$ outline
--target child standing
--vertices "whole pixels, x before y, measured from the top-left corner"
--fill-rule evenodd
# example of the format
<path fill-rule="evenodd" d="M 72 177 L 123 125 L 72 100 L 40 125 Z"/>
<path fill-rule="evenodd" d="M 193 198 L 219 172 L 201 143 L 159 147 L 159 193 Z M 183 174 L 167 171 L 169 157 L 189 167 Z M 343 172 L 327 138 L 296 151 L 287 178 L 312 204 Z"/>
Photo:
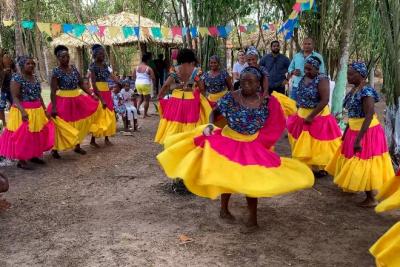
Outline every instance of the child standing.
<path fill-rule="evenodd" d="M 126 114 L 124 123 L 125 129 L 126 130 L 128 130 L 129 123 L 132 127 L 133 131 L 137 131 L 138 129 L 138 124 L 137 120 L 138 114 L 136 106 L 134 102 L 134 92 L 131 88 L 130 90 L 130 86 L 129 82 L 125 81 L 123 84 L 123 88 L 120 93 L 120 97 L 121 97 L 126 110 Z"/>

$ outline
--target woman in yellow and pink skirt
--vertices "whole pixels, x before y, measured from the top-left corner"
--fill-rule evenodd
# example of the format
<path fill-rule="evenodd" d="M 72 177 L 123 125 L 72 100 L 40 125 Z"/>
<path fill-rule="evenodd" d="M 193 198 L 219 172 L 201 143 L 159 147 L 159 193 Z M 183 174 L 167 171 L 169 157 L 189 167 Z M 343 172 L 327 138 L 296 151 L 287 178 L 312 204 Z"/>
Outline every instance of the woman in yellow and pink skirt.
<path fill-rule="evenodd" d="M 105 145 L 109 145 L 113 144 L 109 141 L 109 137 L 115 135 L 116 131 L 116 119 L 112 94 L 108 84 L 108 81 L 112 80 L 117 83 L 119 87 L 121 87 L 117 78 L 112 74 L 112 70 L 110 68 L 105 62 L 105 50 L 101 45 L 97 44 L 92 46 L 92 54 L 95 61 L 89 66 L 90 73 L 90 77 L 94 92 L 102 103 L 103 108 L 100 112 L 97 120 L 91 129 L 92 134 L 91 145 L 98 148 L 95 138 L 105 137 Z"/>
<path fill-rule="evenodd" d="M 60 63 L 53 71 L 51 82 L 51 102 L 48 108 L 48 112 L 51 112 L 54 121 L 56 125 L 56 130 L 55 145 L 52 152 L 53 158 L 60 159 L 59 151 L 63 151 L 73 149 L 77 154 L 85 155 L 86 151 L 81 148 L 80 144 L 88 134 L 92 125 L 95 121 L 102 107 L 94 93 L 83 85 L 83 81 L 80 74 L 75 66 L 69 64 L 70 58 L 67 47 L 59 45 L 55 49 L 55 54 Z M 83 90 L 87 95 L 82 94 Z"/>
<path fill-rule="evenodd" d="M 400 222 L 397 222 L 394 226 L 387 231 L 370 249 L 370 253 L 375 257 L 376 261 L 376 265 L 379 267 L 395 267 L 400 266 Z M 388 180 L 383 186 L 380 191 L 376 198 L 382 202 L 374 210 L 379 213 L 387 211 L 396 209 L 400 209 L 400 171 L 398 171 L 397 175 Z"/>
<path fill-rule="evenodd" d="M 202 125 L 207 123 L 211 112 L 211 107 L 208 101 L 201 93 L 198 85 L 199 81 L 199 68 L 196 67 L 197 60 L 194 52 L 189 49 L 181 49 L 178 55 L 178 65 L 173 72 L 170 73 L 158 96 L 159 100 L 159 106 L 160 120 L 155 139 L 156 142 L 162 145 L 167 137 L 175 134 L 193 130 L 198 126 Z M 173 89 L 171 96 L 165 97 L 170 89 Z"/>
<path fill-rule="evenodd" d="M 387 146 L 385 134 L 383 129 L 378 120 L 374 110 L 374 104 L 379 101 L 379 97 L 375 89 L 366 84 L 366 80 L 368 72 L 365 63 L 361 62 L 355 62 L 350 65 L 348 72 L 348 83 L 355 86 L 346 96 L 344 100 L 344 108 L 347 109 L 349 119 L 348 126 L 345 132 L 342 144 L 326 169 L 330 174 L 334 176 L 334 183 L 346 191 L 359 192 L 365 192 L 367 198 L 360 205 L 365 207 L 376 206 L 373 194 L 373 190 L 379 190 L 386 181 L 394 176 L 394 172 Z"/>
<path fill-rule="evenodd" d="M 301 161 L 313 168 L 316 178 L 328 175 L 324 170 L 325 166 L 330 162 L 341 143 L 341 132 L 336 122 L 336 120 L 331 114 L 328 106 L 329 98 L 329 80 L 327 76 L 318 73 L 321 62 L 317 57 L 310 56 L 305 63 L 305 75 L 300 82 L 296 101 L 299 108 L 297 114 L 288 117 L 287 123 L 288 135 L 292 150 L 292 157 Z"/>
<path fill-rule="evenodd" d="M 11 91 L 13 98 L 13 105 L 10 110 L 7 126 L 0 138 L 0 155 L 10 159 L 15 159 L 19 160 L 17 167 L 24 169 L 31 169 L 27 162 L 28 160 L 36 164 L 43 164 L 45 163 L 41 158 L 44 152 L 53 149 L 55 132 L 54 124 L 48 120 L 49 116 L 46 112 L 44 103 L 41 94 L 41 86 L 39 81 L 34 74 L 35 66 L 34 60 L 31 57 L 23 56 L 18 59 L 18 64 L 22 72 L 13 74 L 11 82 Z"/>

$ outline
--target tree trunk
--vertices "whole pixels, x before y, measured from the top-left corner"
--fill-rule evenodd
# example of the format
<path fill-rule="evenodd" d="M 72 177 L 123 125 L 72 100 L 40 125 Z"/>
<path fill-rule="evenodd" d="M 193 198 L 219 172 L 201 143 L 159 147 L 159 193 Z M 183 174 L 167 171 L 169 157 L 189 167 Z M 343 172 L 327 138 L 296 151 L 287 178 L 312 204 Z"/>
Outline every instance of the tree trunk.
<path fill-rule="evenodd" d="M 19 0 L 16 0 L 14 3 L 15 6 L 14 7 L 16 22 L 15 27 L 15 47 L 16 55 L 19 56 L 25 54 L 25 50 L 22 35 L 21 22 L 20 18 L 19 9 Z"/>
<path fill-rule="evenodd" d="M 186 30 L 186 34 L 185 32 L 187 42 L 190 49 L 192 49 L 193 48 L 192 43 L 192 39 L 190 33 L 190 24 L 186 0 L 181 0 L 182 5 L 183 9 L 184 22 L 185 24 Z"/>
<path fill-rule="evenodd" d="M 337 77 L 332 97 L 332 112 L 337 119 L 342 120 L 342 107 L 343 99 L 345 94 L 347 81 L 347 68 L 349 57 L 349 51 L 351 36 L 351 32 L 353 20 L 354 12 L 354 0 L 345 0 L 342 7 L 343 21 L 343 29 L 341 34 L 340 43 L 340 53 L 341 53 Z"/>
<path fill-rule="evenodd" d="M 34 42 L 36 54 L 37 60 L 38 58 L 39 73 L 42 80 L 49 80 L 45 72 L 46 68 L 45 63 L 43 59 L 43 56 L 41 48 L 42 47 L 41 43 L 42 39 L 42 35 L 38 28 L 36 27 L 35 26 L 34 35 Z M 36 21 L 40 21 L 40 16 L 39 18 L 40 10 L 40 6 L 39 0 L 37 0 L 36 7 L 35 17 Z"/>
<path fill-rule="evenodd" d="M 375 88 L 375 65 L 372 65 L 370 69 L 369 77 L 368 80 L 370 85 Z M 374 62 L 371 62 L 371 64 L 374 64 Z"/>

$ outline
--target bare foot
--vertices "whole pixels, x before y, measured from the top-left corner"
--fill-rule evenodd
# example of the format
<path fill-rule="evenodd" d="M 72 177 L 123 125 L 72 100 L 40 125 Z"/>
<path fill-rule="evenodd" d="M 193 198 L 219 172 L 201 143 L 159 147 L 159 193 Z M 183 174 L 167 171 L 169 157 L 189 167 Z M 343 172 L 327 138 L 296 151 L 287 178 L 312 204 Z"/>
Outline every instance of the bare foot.
<path fill-rule="evenodd" d="M 95 148 L 100 148 L 100 147 L 96 142 L 92 141 L 91 140 L 90 145 Z"/>
<path fill-rule="evenodd" d="M 359 207 L 366 208 L 372 208 L 376 206 L 377 206 L 378 202 L 375 199 L 371 198 L 366 198 L 365 200 L 359 203 L 358 204 Z"/>
<path fill-rule="evenodd" d="M 107 146 L 111 146 L 114 144 L 111 142 L 107 139 L 105 139 L 105 145 Z"/>
<path fill-rule="evenodd" d="M 232 222 L 235 221 L 235 217 L 231 214 L 229 210 L 223 209 L 221 209 L 220 212 L 220 218 L 224 220 Z"/>
<path fill-rule="evenodd" d="M 258 231 L 260 228 L 257 223 L 252 222 L 248 221 L 249 222 L 245 223 L 245 227 L 242 228 L 240 232 L 244 234 L 250 234 Z"/>
<path fill-rule="evenodd" d="M 79 147 L 76 147 L 74 150 L 75 153 L 83 155 L 86 155 L 88 153 L 86 151 Z"/>

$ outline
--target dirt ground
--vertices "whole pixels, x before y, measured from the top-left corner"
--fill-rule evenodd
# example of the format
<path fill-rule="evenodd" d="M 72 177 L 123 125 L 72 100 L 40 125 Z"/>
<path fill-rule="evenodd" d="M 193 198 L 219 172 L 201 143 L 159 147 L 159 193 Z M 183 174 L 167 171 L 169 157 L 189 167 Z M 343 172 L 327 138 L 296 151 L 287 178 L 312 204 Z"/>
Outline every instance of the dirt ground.
<path fill-rule="evenodd" d="M 234 224 L 227 224 L 218 218 L 219 202 L 192 196 L 175 195 L 169 191 L 170 182 L 159 167 L 155 155 L 162 150 L 153 140 L 158 121 L 157 117 L 141 121 L 142 129 L 132 137 L 119 134 L 112 139 L 114 146 L 92 149 L 85 143 L 84 148 L 89 152 L 85 157 L 70 152 L 62 153 L 63 160 L 55 160 L 46 155 L 47 165 L 34 171 L 21 171 L 14 166 L 1 169 L 10 178 L 10 191 L 3 195 L 13 206 L 0 214 L 0 266 L 363 266 L 374 266 L 374 261 L 368 252 L 369 247 L 398 219 L 399 213 L 377 214 L 371 209 L 359 208 L 354 204 L 362 199 L 362 195 L 351 195 L 343 193 L 333 185 L 331 177 L 317 180 L 314 188 L 284 196 L 260 200 L 259 211 L 260 231 L 246 235 L 242 223 L 246 216 L 246 204 L 243 196 L 234 196 L 232 203 L 232 211 L 239 221 Z M 283 137 L 276 149 L 282 154 L 288 154 L 287 138 Z M 183 233 L 193 241 L 183 245 L 179 238 Z"/>

